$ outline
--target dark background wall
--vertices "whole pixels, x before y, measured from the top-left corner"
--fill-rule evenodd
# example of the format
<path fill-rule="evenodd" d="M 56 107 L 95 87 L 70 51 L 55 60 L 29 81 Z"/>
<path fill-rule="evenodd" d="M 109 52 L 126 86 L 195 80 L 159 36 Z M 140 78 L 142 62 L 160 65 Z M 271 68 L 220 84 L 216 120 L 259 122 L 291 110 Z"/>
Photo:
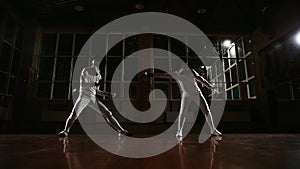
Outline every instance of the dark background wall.
<path fill-rule="evenodd" d="M 126 14 L 147 11 L 157 11 L 171 13 L 182 17 L 192 22 L 207 34 L 222 39 L 228 38 L 237 39 L 242 36 L 252 39 L 252 53 L 254 60 L 256 99 L 243 98 L 238 100 L 228 100 L 220 126 L 224 132 L 299 132 L 300 128 L 297 124 L 299 120 L 299 81 L 297 74 L 299 67 L 299 46 L 293 44 L 292 39 L 300 28 L 300 13 L 297 7 L 298 2 L 294 1 L 279 2 L 261 1 L 216 1 L 203 5 L 208 10 L 207 14 L 201 15 L 196 12 L 192 13 L 189 11 L 196 11 L 202 5 L 196 7 L 188 2 L 174 1 L 152 2 L 144 2 L 144 9 L 135 8 L 136 2 L 128 1 L 121 5 L 119 1 L 108 3 L 98 4 L 94 1 L 78 1 L 74 4 L 57 4 L 53 1 L 49 8 L 44 4 L 40 4 L 36 1 L 28 2 L 2 1 L 0 15 L 0 39 L 4 38 L 9 18 L 13 18 L 15 25 L 21 25 L 23 29 L 21 53 L 13 94 L 6 93 L 1 95 L 0 121 L 0 133 L 55 133 L 61 128 L 73 104 L 71 99 L 58 100 L 48 99 L 42 99 L 36 96 L 38 85 L 36 81 L 38 75 L 39 61 L 39 51 L 37 46 L 41 44 L 43 33 L 47 32 L 60 33 L 83 33 L 90 34 L 106 23 Z M 151 132 L 148 125 L 141 126 L 123 121 L 128 127 L 134 130 L 139 128 L 141 132 Z M 169 124 L 165 119 L 154 124 L 158 128 L 163 129 Z M 80 13 L 72 8 L 80 3 L 86 8 Z M 4 41 L 2 40 L 0 50 L 1 56 L 1 63 L 5 56 L 10 59 L 14 57 L 2 54 Z M 77 123 L 73 131 L 81 132 L 80 127 Z M 273 73 L 281 69 L 286 78 L 281 74 Z M 173 109 L 178 109 L 178 103 L 174 102 Z M 197 125 L 193 131 L 198 131 L 201 125 Z M 280 63 L 277 70 L 276 64 L 272 67 L 272 63 Z M 106 104 L 111 104 L 109 100 L 105 100 Z M 183 3 L 186 8 L 179 8 Z M 1 81 L 8 88 L 8 83 Z M 224 14 L 228 11 L 228 19 Z M 7 75 L 5 80 L 10 80 Z"/>

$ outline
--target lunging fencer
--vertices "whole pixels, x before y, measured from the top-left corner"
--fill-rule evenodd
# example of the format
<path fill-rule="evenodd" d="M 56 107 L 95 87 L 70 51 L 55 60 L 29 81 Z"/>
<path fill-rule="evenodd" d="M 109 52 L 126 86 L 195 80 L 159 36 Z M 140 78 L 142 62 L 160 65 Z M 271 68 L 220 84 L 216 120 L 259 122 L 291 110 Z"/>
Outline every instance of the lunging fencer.
<path fill-rule="evenodd" d="M 188 69 L 189 69 L 188 65 L 184 63 L 179 70 L 171 73 L 158 73 L 152 74 L 154 73 L 145 72 L 146 76 L 150 77 L 161 78 L 171 79 L 172 77 L 173 76 L 177 78 L 182 94 L 180 109 L 178 119 L 178 129 L 176 135 L 177 139 L 182 139 L 183 135 L 182 136 L 182 131 L 184 126 L 185 120 L 185 112 L 187 112 L 189 107 L 191 103 L 198 99 L 195 99 L 200 96 L 200 101 L 201 102 L 197 103 L 200 108 L 200 109 L 205 116 L 206 121 L 210 127 L 210 131 L 212 135 L 220 136 L 223 134 L 217 130 L 214 124 L 210 109 L 205 98 L 202 93 L 198 85 L 197 86 L 197 82 L 199 82 L 209 89 L 213 89 L 215 93 L 217 90 L 217 88 L 200 75 L 193 69 L 192 68 L 192 72 L 194 76 L 194 78 L 190 78 L 188 75 Z M 197 91 L 197 93 L 192 93 L 188 91 Z M 184 85 L 187 84 L 189 85 Z M 190 89 L 193 88 L 192 90 Z"/>
<path fill-rule="evenodd" d="M 123 134 L 128 136 L 132 136 L 132 134 L 123 128 L 121 126 L 112 113 L 96 96 L 105 96 L 111 98 L 116 94 L 114 94 L 100 90 L 100 82 L 102 78 L 99 67 L 100 62 L 98 60 L 94 59 L 91 66 L 83 69 L 80 76 L 80 83 L 79 94 L 78 98 L 75 103 L 69 116 L 66 121 L 65 125 L 64 130 L 58 133 L 58 137 L 63 138 L 68 137 L 69 131 L 72 126 L 83 110 L 88 106 L 96 111 L 100 111 L 102 115 L 108 124 L 115 130 L 120 134 Z"/>

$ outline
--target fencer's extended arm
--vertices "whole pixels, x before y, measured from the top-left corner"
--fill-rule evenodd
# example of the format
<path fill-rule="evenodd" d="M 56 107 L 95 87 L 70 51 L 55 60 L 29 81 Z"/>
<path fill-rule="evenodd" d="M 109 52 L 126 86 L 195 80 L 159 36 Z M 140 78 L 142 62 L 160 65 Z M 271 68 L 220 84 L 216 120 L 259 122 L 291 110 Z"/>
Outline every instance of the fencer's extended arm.
<path fill-rule="evenodd" d="M 96 95 L 101 96 L 110 97 L 108 98 L 113 98 L 115 94 L 115 93 L 106 92 L 101 90 L 98 88 L 97 87 L 96 94 Z"/>
<path fill-rule="evenodd" d="M 155 73 L 153 77 L 157 78 L 170 79 L 173 77 L 169 74 L 167 73 L 157 73 L 156 75 Z"/>
<path fill-rule="evenodd" d="M 201 76 L 196 76 L 196 80 L 200 82 L 206 87 L 209 89 L 212 89 L 216 87 L 213 85 Z"/>
<path fill-rule="evenodd" d="M 216 87 L 213 85 L 204 78 L 198 74 L 194 69 L 193 71 L 195 75 L 195 79 L 209 89 L 212 89 Z"/>
<path fill-rule="evenodd" d="M 145 75 L 148 77 L 162 78 L 165 79 L 172 79 L 172 76 L 168 73 L 154 73 L 156 74 L 149 72 L 145 72 Z"/>

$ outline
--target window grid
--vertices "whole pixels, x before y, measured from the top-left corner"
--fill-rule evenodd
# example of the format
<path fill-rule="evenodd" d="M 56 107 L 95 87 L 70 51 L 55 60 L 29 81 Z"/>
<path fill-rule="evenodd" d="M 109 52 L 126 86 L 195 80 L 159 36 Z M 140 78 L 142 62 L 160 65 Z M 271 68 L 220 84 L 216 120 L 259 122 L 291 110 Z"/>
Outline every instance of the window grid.
<path fill-rule="evenodd" d="M 244 43 L 245 38 L 242 37 L 233 43 L 232 43 L 231 47 L 227 48 L 227 50 L 223 50 L 224 52 L 222 56 L 224 68 L 224 70 L 226 77 L 226 85 L 227 99 L 232 100 L 252 99 L 256 99 L 255 90 L 255 83 L 249 83 L 255 79 L 255 73 L 249 74 L 250 70 L 254 71 L 253 64 L 253 58 L 252 53 L 251 51 L 245 52 L 245 41 Z M 231 48 L 235 48 L 235 53 L 236 57 L 231 57 L 230 52 Z M 239 97 L 233 97 L 236 90 L 236 88 L 239 88 Z M 248 66 L 246 62 L 251 63 L 252 68 Z M 246 87 L 246 93 L 245 91 L 244 93 L 242 88 Z M 248 46 L 248 50 L 252 48 Z M 231 60 L 236 60 L 232 62 Z M 225 64 L 228 63 L 228 66 Z M 253 91 L 250 90 L 253 88 Z M 249 42 L 251 42 L 250 39 Z"/>
<path fill-rule="evenodd" d="M 294 79 L 296 80 L 281 83 L 277 85 L 276 86 L 275 90 L 277 99 L 279 101 L 299 101 L 300 99 L 300 79 Z"/>
<path fill-rule="evenodd" d="M 220 74 L 220 68 L 215 64 L 210 67 L 204 68 L 203 72 L 207 71 L 208 74 L 212 75 L 209 80 L 215 84 L 222 86 L 226 86 L 226 92 L 232 96 L 238 92 L 238 97 L 234 98 L 238 100 L 243 99 L 243 95 L 248 95 L 244 98 L 249 99 L 255 98 L 255 95 L 250 97 L 252 87 L 249 82 L 255 80 L 255 76 L 254 73 L 250 75 L 248 70 L 249 64 L 246 62 L 251 62 L 250 67 L 252 63 L 252 54 L 249 50 L 245 55 L 244 42 L 244 38 L 241 38 L 234 42 L 230 48 L 224 49 L 221 44 L 222 37 L 215 37 L 216 41 L 213 42 L 214 45 L 218 45 L 220 46 L 215 46 L 221 54 L 224 68 L 224 74 Z M 67 99 L 71 99 L 71 87 L 72 73 L 76 59 L 75 53 L 76 41 L 78 34 L 73 32 L 72 36 L 72 47 L 71 54 L 63 57 L 71 57 L 71 61 L 69 76 L 69 80 L 57 80 L 56 75 L 58 60 L 63 56 L 58 56 L 60 37 L 65 34 L 60 33 L 56 33 L 55 51 L 53 56 L 41 55 L 41 58 L 53 57 L 53 68 L 51 80 L 39 79 L 38 84 L 47 83 L 51 83 L 50 96 L 48 99 L 55 99 L 54 95 L 55 83 L 68 83 L 68 88 Z M 108 50 L 111 36 L 120 36 L 120 40 L 131 35 L 129 34 L 105 34 L 103 35 L 106 39 L 106 44 L 105 49 L 107 54 L 104 59 L 105 63 L 104 68 L 104 72 L 101 72 L 104 79 L 104 90 L 109 90 L 110 83 L 112 82 L 109 78 L 109 70 L 107 65 L 112 59 L 123 60 L 126 56 L 126 39 L 121 41 L 119 54 L 109 55 Z M 175 82 L 172 80 L 155 80 L 154 85 L 162 83 L 163 84 L 168 83 L 168 99 L 171 101 L 179 101 L 179 97 L 174 97 L 173 95 L 179 88 L 173 88 Z M 169 66 L 169 70 L 171 70 L 172 64 L 172 60 L 175 56 L 171 54 L 173 42 L 168 36 L 167 39 L 167 50 L 168 52 L 166 56 L 154 56 L 153 65 L 156 59 L 166 59 L 166 61 Z M 180 57 L 184 60 L 188 62 L 192 60 L 193 56 L 189 56 L 191 50 L 182 43 L 184 51 Z M 131 83 L 123 73 L 122 73 L 119 80 L 114 82 L 120 83 L 120 87 L 122 90 L 124 86 Z M 179 35 L 184 41 L 188 44 L 188 36 Z M 123 90 L 119 93 L 122 98 L 126 99 L 124 91 Z M 123 72 L 125 71 L 126 67 L 123 63 L 121 66 Z M 246 88 L 246 92 L 242 93 L 241 88 Z M 229 80 L 225 85 L 225 79 Z M 239 70 L 244 68 L 244 72 Z M 225 74 L 229 74 L 226 79 Z M 134 86 L 136 82 L 131 82 Z M 91 46 L 88 51 L 91 52 Z M 152 36 L 155 38 L 156 34 Z M 241 68 L 238 66 L 242 64 Z M 240 45 L 241 49 L 237 46 Z M 240 75 L 243 74 L 244 78 Z M 232 97 L 227 99 L 233 99 Z M 228 66 L 225 64 L 228 63 Z M 237 87 L 238 91 L 236 92 Z"/>
<path fill-rule="evenodd" d="M 18 23 L 12 16 L 6 15 L 0 22 L 3 22 L 2 27 L 3 32 L 0 36 L 1 40 L 0 41 L 0 79 L 0 107 L 11 107 L 12 105 L 13 99 L 15 92 L 19 70 L 19 67 L 21 58 L 23 39 L 23 26 Z"/>
<path fill-rule="evenodd" d="M 42 37 L 43 41 L 47 36 L 53 35 L 55 39 L 54 51 L 49 53 L 44 53 L 45 47 L 45 42 L 42 46 L 40 53 L 39 61 L 38 76 L 37 80 L 38 86 L 50 85 L 49 94 L 45 93 L 41 95 L 39 93 L 46 88 L 38 88 L 37 95 L 39 98 L 61 100 L 70 100 L 72 96 L 71 86 L 73 67 L 77 56 L 75 56 L 75 48 L 76 44 L 75 41 L 78 34 L 72 33 L 45 33 Z M 67 36 L 71 37 L 70 45 L 71 47 L 70 53 L 66 54 L 59 54 L 59 49 L 60 41 L 62 44 L 62 36 Z M 53 70 L 49 73 L 46 72 L 46 76 L 50 76 L 50 78 L 46 78 L 42 77 L 43 73 L 43 68 L 42 61 L 46 59 L 54 63 L 50 66 Z M 58 96 L 54 95 L 62 93 L 57 89 L 62 86 L 61 91 L 65 91 L 64 95 Z M 58 67 L 64 70 L 62 75 L 58 75 Z M 68 70 L 65 69 L 68 68 Z"/>

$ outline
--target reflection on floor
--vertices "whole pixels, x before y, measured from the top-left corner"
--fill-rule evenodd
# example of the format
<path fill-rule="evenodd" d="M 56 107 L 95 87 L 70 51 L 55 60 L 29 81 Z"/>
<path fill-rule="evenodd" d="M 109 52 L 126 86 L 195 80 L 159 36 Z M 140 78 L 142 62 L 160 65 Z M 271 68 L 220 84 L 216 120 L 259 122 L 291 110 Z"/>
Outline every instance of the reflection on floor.
<path fill-rule="evenodd" d="M 212 169 L 280 169 L 284 168 L 295 169 L 299 169 L 300 165 L 300 135 L 290 134 L 225 134 L 221 141 L 213 137 L 202 144 L 197 143 L 198 135 L 190 135 L 184 138 L 183 145 L 179 144 L 168 151 L 158 156 L 141 159 L 133 159 L 118 156 L 105 151 L 92 142 L 86 135 L 71 135 L 70 139 L 59 141 L 55 135 L 0 135 L 0 169 Z"/>

